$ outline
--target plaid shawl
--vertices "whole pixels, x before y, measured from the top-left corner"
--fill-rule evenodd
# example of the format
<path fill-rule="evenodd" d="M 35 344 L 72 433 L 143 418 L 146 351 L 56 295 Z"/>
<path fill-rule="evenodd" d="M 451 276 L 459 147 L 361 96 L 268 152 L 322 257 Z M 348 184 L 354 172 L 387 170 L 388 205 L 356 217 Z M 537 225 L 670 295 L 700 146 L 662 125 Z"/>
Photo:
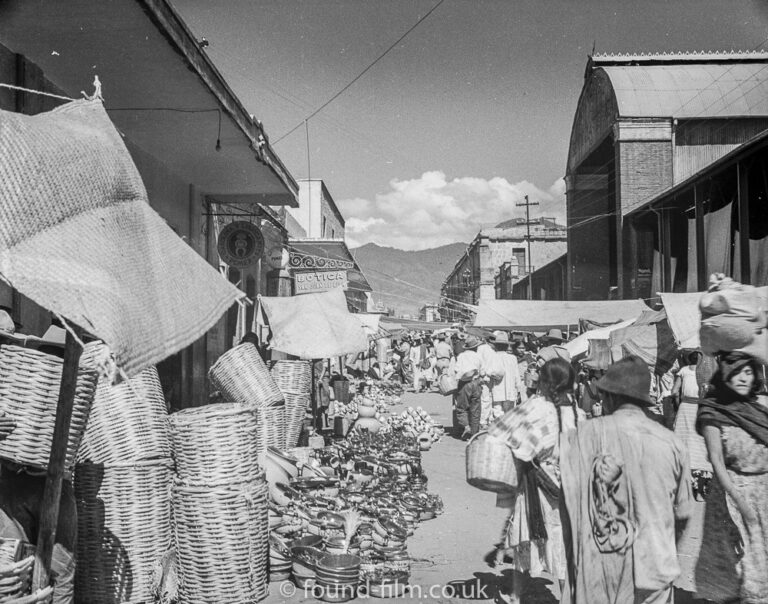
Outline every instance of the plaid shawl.
<path fill-rule="evenodd" d="M 516 458 L 522 461 L 531 461 L 543 450 L 555 448 L 558 435 L 558 426 L 557 413 L 553 404 L 541 396 L 537 395 L 530 398 L 524 403 L 511 410 L 501 417 L 488 428 L 488 433 L 497 438 L 504 439 L 511 447 Z"/>

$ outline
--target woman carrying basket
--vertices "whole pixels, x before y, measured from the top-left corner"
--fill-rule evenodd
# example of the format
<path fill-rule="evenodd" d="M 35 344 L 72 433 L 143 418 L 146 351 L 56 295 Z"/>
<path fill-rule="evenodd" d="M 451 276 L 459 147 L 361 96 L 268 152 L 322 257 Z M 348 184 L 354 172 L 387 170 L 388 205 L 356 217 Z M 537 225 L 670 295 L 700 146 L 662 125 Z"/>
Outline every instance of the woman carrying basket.
<path fill-rule="evenodd" d="M 509 602 L 519 604 L 525 589 L 525 577 L 556 577 L 562 594 L 566 578 L 565 548 L 559 510 L 560 473 L 559 468 L 559 437 L 562 432 L 575 429 L 576 423 L 586 419 L 584 412 L 577 407 L 572 396 L 575 373 L 566 359 L 557 358 L 548 361 L 540 368 L 538 392 L 524 403 L 508 412 L 488 428 L 488 432 L 493 436 L 505 439 L 523 468 L 518 490 L 505 501 L 500 499 L 498 505 L 512 508 L 497 556 L 497 561 L 501 562 L 505 556 L 512 559 L 513 577 Z"/>

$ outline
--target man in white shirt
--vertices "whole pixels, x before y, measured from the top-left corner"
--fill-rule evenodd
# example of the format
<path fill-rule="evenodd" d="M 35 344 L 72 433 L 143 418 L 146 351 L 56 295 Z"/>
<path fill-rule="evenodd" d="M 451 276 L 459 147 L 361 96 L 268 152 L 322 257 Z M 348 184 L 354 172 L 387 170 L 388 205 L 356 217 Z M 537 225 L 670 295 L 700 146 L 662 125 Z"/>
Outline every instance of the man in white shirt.
<path fill-rule="evenodd" d="M 503 377 L 493 379 L 491 391 L 492 399 L 492 418 L 499 417 L 514 407 L 517 403 L 526 400 L 525 387 L 520 374 L 517 358 L 509 349 L 510 344 L 509 335 L 505 332 L 499 331 L 494 333 L 493 341 L 497 363 L 503 370 Z"/>
<path fill-rule="evenodd" d="M 481 390 L 481 412 L 480 425 L 485 426 L 489 423 L 492 413 L 492 404 L 491 385 L 493 368 L 496 364 L 496 351 L 488 342 L 484 341 L 477 349 L 481 364 L 480 372 Z"/>

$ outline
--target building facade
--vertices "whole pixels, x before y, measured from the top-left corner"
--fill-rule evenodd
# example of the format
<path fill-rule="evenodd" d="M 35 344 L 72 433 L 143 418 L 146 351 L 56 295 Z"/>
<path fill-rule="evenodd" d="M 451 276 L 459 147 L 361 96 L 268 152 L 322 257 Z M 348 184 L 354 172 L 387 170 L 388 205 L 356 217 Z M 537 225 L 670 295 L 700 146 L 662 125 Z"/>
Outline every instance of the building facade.
<path fill-rule="evenodd" d="M 511 291 L 507 299 L 559 300 L 566 300 L 565 293 L 567 262 L 567 254 L 564 254 L 554 260 L 510 285 Z"/>
<path fill-rule="evenodd" d="M 515 219 L 502 223 L 496 227 L 482 230 L 478 233 L 442 284 L 440 312 L 445 319 L 452 321 L 464 320 L 469 306 L 476 306 L 481 299 L 494 299 L 502 294 L 502 282 L 505 290 L 511 292 L 511 284 L 523 277 L 530 271 L 546 264 L 566 252 L 567 232 L 564 226 L 557 224 L 553 218 L 531 218 L 529 243 L 527 238 L 528 228 L 524 219 Z M 530 260 L 527 254 L 530 243 Z"/>
<path fill-rule="evenodd" d="M 625 218 L 668 189 L 676 187 L 768 128 L 768 52 L 644 55 L 594 55 L 589 58 L 572 128 L 566 174 L 567 218 L 569 233 L 567 265 L 567 294 L 570 299 L 632 298 L 650 292 L 654 261 L 660 257 L 662 242 L 671 248 L 669 258 L 680 258 L 689 245 L 679 234 L 687 232 L 686 219 L 670 216 L 662 222 L 669 233 L 660 232 L 659 221 L 648 219 L 630 225 Z M 708 212 L 716 211 L 719 202 L 712 200 Z M 672 280 L 668 287 L 684 287 Z"/>
<path fill-rule="evenodd" d="M 307 238 L 324 239 L 345 239 L 345 221 L 334 200 L 322 179 L 299 179 L 298 207 L 292 207 L 287 210 L 297 221 L 304 230 Z"/>
<path fill-rule="evenodd" d="M 437 322 L 441 321 L 441 317 L 438 304 L 426 304 L 419 309 L 419 320 L 429 322 Z"/>

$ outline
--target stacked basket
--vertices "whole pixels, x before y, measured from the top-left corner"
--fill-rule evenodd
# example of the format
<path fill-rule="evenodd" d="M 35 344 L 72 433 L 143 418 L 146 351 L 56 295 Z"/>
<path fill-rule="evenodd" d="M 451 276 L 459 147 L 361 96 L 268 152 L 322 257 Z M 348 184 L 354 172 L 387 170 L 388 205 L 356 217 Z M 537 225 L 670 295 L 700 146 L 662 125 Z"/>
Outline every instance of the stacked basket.
<path fill-rule="evenodd" d="M 171 542 L 169 489 L 172 473 L 167 412 L 157 372 L 151 367 L 133 378 L 118 385 L 111 385 L 104 381 L 99 383 L 85 434 L 77 458 L 75 473 L 75 493 L 78 510 L 76 600 L 83 604 L 145 603 L 151 599 L 151 576 L 155 564 L 168 550 Z"/>
<path fill-rule="evenodd" d="M 0 440 L 0 457 L 18 464 L 40 469 L 47 469 L 52 442 L 63 364 L 60 358 L 35 350 L 12 345 L 1 345 L 0 350 L 0 412 L 16 422 L 15 430 L 5 439 Z M 65 464 L 67 469 L 71 470 L 86 427 L 98 378 L 96 370 L 83 361 L 78 372 Z"/>
<path fill-rule="evenodd" d="M 297 445 L 310 400 L 311 392 L 311 365 L 309 361 L 294 361 L 283 360 L 272 363 L 271 373 L 276 384 L 282 393 L 285 400 L 285 440 L 281 448 L 291 448 Z"/>
<path fill-rule="evenodd" d="M 223 354 L 209 370 L 209 377 L 213 385 L 223 394 L 226 399 L 249 407 L 258 409 L 257 413 L 258 427 L 257 439 L 259 446 L 259 459 L 263 461 L 268 446 L 283 447 L 285 439 L 285 404 L 283 395 L 274 380 L 255 346 L 248 342 L 237 346 Z"/>
<path fill-rule="evenodd" d="M 257 409 L 231 403 L 222 403 L 181 411 L 171 416 L 171 433 L 177 472 L 172 491 L 173 509 L 173 531 L 178 563 L 179 599 L 182 604 L 237 604 L 262 600 L 268 593 L 267 559 L 268 555 L 268 488 L 264 476 L 257 463 Z"/>

